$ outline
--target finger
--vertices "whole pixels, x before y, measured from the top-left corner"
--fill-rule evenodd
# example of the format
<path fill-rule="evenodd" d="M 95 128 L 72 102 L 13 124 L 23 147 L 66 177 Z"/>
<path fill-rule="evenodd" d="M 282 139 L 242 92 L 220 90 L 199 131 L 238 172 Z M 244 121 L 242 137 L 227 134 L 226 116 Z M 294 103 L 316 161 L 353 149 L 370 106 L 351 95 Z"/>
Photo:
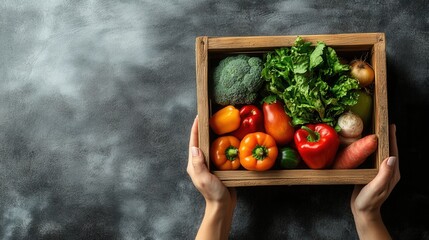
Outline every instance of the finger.
<path fill-rule="evenodd" d="M 192 164 L 192 147 L 198 147 L 198 116 L 195 117 L 191 130 L 189 144 L 189 148 L 188 165 L 188 169 L 191 168 Z"/>
<path fill-rule="evenodd" d="M 390 157 L 389 160 L 395 160 L 392 162 L 388 162 L 388 164 L 392 170 L 392 174 L 390 182 L 390 190 L 394 190 L 393 189 L 399 181 L 400 179 L 399 165 L 398 158 L 393 156 L 394 157 Z"/>
<path fill-rule="evenodd" d="M 208 171 L 203 155 L 198 147 L 191 147 L 192 160 L 192 164 L 194 173 L 195 174 L 197 175 Z"/>
<path fill-rule="evenodd" d="M 396 135 L 396 126 L 395 124 L 391 124 L 389 127 L 389 132 L 390 136 L 389 140 L 390 152 L 390 156 L 394 156 L 398 157 L 398 151 Z"/>
<path fill-rule="evenodd" d="M 376 191 L 375 193 L 378 194 L 388 187 L 385 187 L 389 184 L 391 179 L 394 172 L 394 165 L 396 161 L 396 157 L 389 157 L 384 160 L 381 165 L 378 173 L 374 179 L 369 183 L 374 186 Z"/>
<path fill-rule="evenodd" d="M 191 130 L 189 145 L 189 147 L 194 147 L 192 146 L 198 147 L 198 116 L 195 117 Z"/>
<path fill-rule="evenodd" d="M 394 124 L 390 124 L 389 129 L 390 137 L 389 141 L 390 151 L 390 156 L 396 156 L 396 161 L 394 165 L 394 176 L 392 179 L 392 183 L 394 186 L 398 182 L 400 178 L 399 161 L 398 150 L 396 132 L 396 125 Z"/>

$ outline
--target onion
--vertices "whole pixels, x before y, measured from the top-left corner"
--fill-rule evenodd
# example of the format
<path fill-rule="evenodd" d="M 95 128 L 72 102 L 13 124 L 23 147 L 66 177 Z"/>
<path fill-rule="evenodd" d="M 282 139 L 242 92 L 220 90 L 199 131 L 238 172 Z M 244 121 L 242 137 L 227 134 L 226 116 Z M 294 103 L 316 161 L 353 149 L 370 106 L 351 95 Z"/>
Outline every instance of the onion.
<path fill-rule="evenodd" d="M 364 87 L 369 85 L 374 82 L 375 74 L 373 69 L 371 65 L 369 65 L 366 61 L 362 60 L 355 60 L 350 63 L 351 68 L 351 75 L 358 80 L 361 87 Z"/>
<path fill-rule="evenodd" d="M 349 111 L 344 113 L 338 118 L 338 125 L 341 129 L 339 133 L 342 136 L 346 138 L 356 138 L 360 136 L 362 134 L 363 130 L 363 122 L 361 118 L 357 115 Z"/>

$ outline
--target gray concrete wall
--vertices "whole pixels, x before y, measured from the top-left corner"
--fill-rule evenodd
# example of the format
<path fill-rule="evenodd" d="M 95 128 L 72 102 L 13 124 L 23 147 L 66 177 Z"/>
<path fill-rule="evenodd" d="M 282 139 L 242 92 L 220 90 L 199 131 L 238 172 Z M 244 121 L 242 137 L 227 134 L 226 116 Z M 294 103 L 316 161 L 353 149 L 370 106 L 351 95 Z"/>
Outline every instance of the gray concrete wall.
<path fill-rule="evenodd" d="M 428 1 L 207 1 L 144 0 L 140 1 L 63 1 L 21 1 L 8 0 L 0 2 L 0 239 L 192 239 L 200 223 L 204 208 L 204 201 L 192 184 L 186 172 L 189 131 L 196 114 L 195 63 L 195 37 L 202 35 L 219 36 L 323 34 L 327 33 L 386 32 L 387 67 L 390 121 L 397 123 L 402 179 L 382 209 L 386 224 L 395 239 L 429 239 L 429 230 L 424 222 L 429 215 L 429 195 L 426 170 L 421 166 L 428 158 L 423 156 L 427 144 L 428 76 L 429 34 Z M 358 239 L 349 205 L 352 186 L 299 186 L 238 188 L 238 201 L 230 239 Z"/>

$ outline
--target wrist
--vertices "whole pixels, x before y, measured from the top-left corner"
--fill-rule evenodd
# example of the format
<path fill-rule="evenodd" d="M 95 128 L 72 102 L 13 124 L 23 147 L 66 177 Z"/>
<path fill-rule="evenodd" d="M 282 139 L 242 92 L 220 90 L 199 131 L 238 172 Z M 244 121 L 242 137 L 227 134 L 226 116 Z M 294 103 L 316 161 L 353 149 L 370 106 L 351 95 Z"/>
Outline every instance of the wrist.
<path fill-rule="evenodd" d="M 217 239 L 228 239 L 229 232 L 231 227 L 233 209 L 230 208 L 230 205 L 223 202 L 217 201 L 206 201 L 206 206 L 203 221 L 197 234 L 196 239 L 202 239 L 206 240 Z"/>
<path fill-rule="evenodd" d="M 360 239 L 378 239 L 376 240 L 383 239 L 381 240 L 387 239 L 391 239 L 389 234 L 383 222 L 382 217 L 380 211 L 367 211 L 369 212 L 364 212 L 354 213 L 354 217 L 356 228 L 358 234 Z"/>
<path fill-rule="evenodd" d="M 372 222 L 381 220 L 382 218 L 381 214 L 380 209 L 373 209 L 369 210 L 361 210 L 355 211 L 353 212 L 353 216 L 356 221 L 368 222 Z"/>
<path fill-rule="evenodd" d="M 233 204 L 228 201 L 206 201 L 206 209 L 205 207 L 206 214 L 208 214 L 213 217 L 218 217 L 222 219 L 232 217 L 232 213 L 234 209 L 234 206 L 232 206 Z"/>
<path fill-rule="evenodd" d="M 382 221 L 381 215 L 379 213 L 375 213 L 361 212 L 362 213 L 354 214 L 354 218 L 357 228 L 359 228 L 364 229 L 369 228 Z"/>

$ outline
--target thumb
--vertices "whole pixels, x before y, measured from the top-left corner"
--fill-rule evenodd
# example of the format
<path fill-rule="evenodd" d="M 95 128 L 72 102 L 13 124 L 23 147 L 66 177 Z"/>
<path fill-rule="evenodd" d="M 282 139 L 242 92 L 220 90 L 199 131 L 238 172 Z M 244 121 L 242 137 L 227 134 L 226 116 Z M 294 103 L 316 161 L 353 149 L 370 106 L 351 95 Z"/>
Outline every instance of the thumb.
<path fill-rule="evenodd" d="M 192 160 L 192 164 L 194 169 L 194 173 L 197 174 L 199 174 L 205 171 L 208 171 L 207 166 L 206 166 L 204 157 L 201 151 L 198 147 L 193 146 L 192 148 L 191 146 Z"/>
<path fill-rule="evenodd" d="M 381 187 L 386 185 L 389 184 L 391 178 L 392 178 L 394 170 L 395 160 L 396 162 L 396 157 L 393 156 L 386 159 L 385 159 L 380 167 L 379 173 L 376 176 L 373 181 L 375 185 Z"/>

